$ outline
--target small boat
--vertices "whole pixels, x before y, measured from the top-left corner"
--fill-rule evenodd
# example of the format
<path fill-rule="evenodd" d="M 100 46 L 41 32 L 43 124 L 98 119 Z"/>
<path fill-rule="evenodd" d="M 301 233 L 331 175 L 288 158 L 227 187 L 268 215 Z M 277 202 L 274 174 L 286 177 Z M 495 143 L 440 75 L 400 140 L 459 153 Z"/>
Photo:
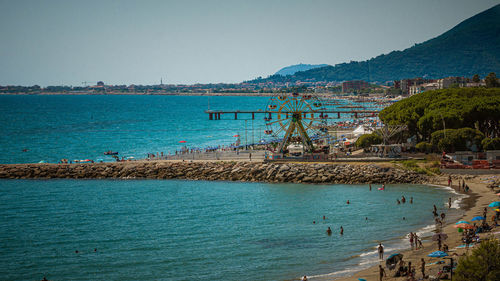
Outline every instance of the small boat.
<path fill-rule="evenodd" d="M 114 152 L 110 150 L 109 150 L 105 152 L 104 151 L 104 155 L 118 155 L 119 153 L 118 152 Z"/>

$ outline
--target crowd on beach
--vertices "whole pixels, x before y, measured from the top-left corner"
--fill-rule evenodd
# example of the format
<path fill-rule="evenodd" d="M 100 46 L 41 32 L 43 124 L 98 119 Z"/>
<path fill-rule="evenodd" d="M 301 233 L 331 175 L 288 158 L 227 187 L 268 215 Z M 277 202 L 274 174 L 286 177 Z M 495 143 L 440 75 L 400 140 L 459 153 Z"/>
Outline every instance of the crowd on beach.
<path fill-rule="evenodd" d="M 491 217 L 491 225 L 487 224 L 488 210 L 485 206 L 482 215 L 480 225 L 473 224 L 469 226 L 469 222 L 459 221 L 467 224 L 465 229 L 457 228 L 461 235 L 461 241 L 465 244 L 461 247 L 468 249 L 472 245 L 481 241 L 479 234 L 491 231 L 493 228 L 498 226 L 498 221 L 500 218 L 500 212 L 496 211 Z M 446 256 L 451 252 L 445 241 L 448 236 L 443 233 L 443 226 L 445 222 L 446 215 L 443 211 L 440 215 L 436 206 L 434 204 L 432 213 L 435 220 L 435 233 L 432 238 L 436 242 L 438 250 L 444 252 Z M 393 277 L 406 277 L 409 281 L 417 280 L 417 268 L 409 260 L 406 264 L 402 255 L 394 267 L 395 271 Z M 408 238 L 411 250 L 418 250 L 423 248 L 422 240 L 416 233 L 410 232 Z M 433 277 L 437 280 L 447 277 L 447 273 L 457 264 L 455 262 L 449 266 L 443 266 L 443 270 L 439 271 L 437 276 Z M 419 280 L 427 279 L 430 276 L 426 274 L 426 261 L 421 257 L 419 269 L 421 276 Z M 465 193 L 469 192 L 470 188 L 464 179 L 460 180 L 456 189 Z M 378 268 L 379 276 L 379 280 L 381 281 L 388 275 L 381 264 Z M 384 249 L 380 242 L 378 246 L 379 259 L 383 260 Z M 450 175 L 448 178 L 448 186 L 453 188 L 453 182 Z M 448 209 L 452 208 L 452 200 L 450 196 L 448 203 Z M 450 256 L 459 256 L 463 255 L 455 252 Z M 404 203 L 404 196 L 401 201 L 397 200 L 397 204 Z M 443 260 L 432 264 L 440 263 L 444 263 Z"/>
<path fill-rule="evenodd" d="M 460 242 L 464 244 L 451 250 L 447 241 L 448 235 L 444 233 L 444 225 L 447 223 L 445 210 L 439 211 L 437 205 L 432 205 L 432 216 L 434 217 L 435 229 L 432 238 L 435 244 L 428 247 L 431 249 L 436 248 L 444 256 L 457 257 L 465 255 L 465 253 L 457 252 L 456 248 L 468 250 L 468 248 L 481 242 L 480 233 L 491 232 L 494 228 L 499 226 L 500 214 L 498 209 L 490 211 L 485 206 L 482 210 L 482 217 L 478 217 L 479 224 L 466 222 L 468 224 L 460 228 L 459 225 L 454 225 L 460 234 Z M 391 278 L 403 278 L 410 281 L 429 279 L 430 280 L 439 280 L 443 278 L 447 278 L 457 263 L 452 261 L 448 266 L 442 260 L 431 263 L 419 255 L 417 259 L 404 260 L 402 254 L 392 254 L 386 261 L 386 268 L 381 264 L 378 265 L 378 280 L 385 280 L 390 275 Z M 411 251 L 418 251 L 424 248 L 422 238 L 415 232 L 410 232 L 407 237 Z M 451 175 L 448 178 L 448 186 L 464 193 L 468 193 L 470 188 L 463 178 L 458 180 L 458 184 L 454 185 Z M 413 197 L 407 199 L 404 195 L 396 199 L 396 204 L 413 204 Z M 380 261 L 384 261 L 384 246 L 378 242 L 377 249 L 378 256 Z M 441 270 L 436 271 L 436 268 L 428 268 L 437 264 L 443 265 Z M 452 208 L 452 199 L 450 196 L 447 203 L 448 210 Z M 326 231 L 327 235 L 332 235 L 333 230 L 329 226 Z M 341 225 L 339 231 L 340 235 L 344 235 L 344 230 Z M 304 275 L 301 280 L 308 280 L 307 276 Z M 385 190 L 385 185 L 377 189 L 380 190 Z M 370 183 L 369 189 L 371 192 L 372 188 Z M 350 204 L 349 199 L 345 204 Z M 390 260 L 394 264 L 389 264 Z M 487 223 L 491 220 L 491 224 Z M 358 280 L 366 280 L 361 278 Z"/>

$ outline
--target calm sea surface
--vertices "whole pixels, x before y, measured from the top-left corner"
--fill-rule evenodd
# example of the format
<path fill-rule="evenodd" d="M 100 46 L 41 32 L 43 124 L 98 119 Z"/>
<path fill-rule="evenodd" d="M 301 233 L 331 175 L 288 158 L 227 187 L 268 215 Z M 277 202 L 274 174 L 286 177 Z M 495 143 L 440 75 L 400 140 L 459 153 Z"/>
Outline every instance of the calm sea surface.
<path fill-rule="evenodd" d="M 389 185 L 386 191 L 369 191 L 367 185 L 315 185 L 159 180 L 0 180 L 0 275 L 3 280 L 39 280 L 46 276 L 51 280 L 290 280 L 304 275 L 321 275 L 371 264 L 376 260 L 374 246 L 381 240 L 389 253 L 402 247 L 399 237 L 432 222 L 432 205 L 436 204 L 442 210 L 449 193 L 444 189 L 412 185 L 397 186 Z M 413 195 L 414 204 L 396 205 L 396 199 L 404 194 L 408 198 Z M 327 236 L 325 232 L 329 225 L 333 230 L 333 235 Z M 340 225 L 344 228 L 344 236 L 339 235 Z"/>
<path fill-rule="evenodd" d="M 126 157 L 145 158 L 148 153 L 175 151 L 183 146 L 179 141 L 186 141 L 185 145 L 192 147 L 204 147 L 222 144 L 228 145 L 236 141 L 235 134 L 241 135 L 243 145 L 245 141 L 245 122 L 247 143 L 257 142 L 265 129 L 263 114 L 254 120 L 234 120 L 234 116 L 222 116 L 229 121 L 210 121 L 205 111 L 208 107 L 219 110 L 264 110 L 269 98 L 255 97 L 210 97 L 190 96 L 186 97 L 174 96 L 0 96 L 0 148 L 0 163 L 37 163 L 41 160 L 56 163 L 62 158 L 71 159 L 102 159 L 106 161 L 114 161 L 112 157 L 103 155 L 108 150 L 118 151 L 120 156 Z M 246 119 L 252 119 L 247 114 Z"/>
<path fill-rule="evenodd" d="M 445 189 L 415 185 L 389 185 L 386 191 L 369 191 L 367 185 L 318 185 L 158 180 L 0 180 L 0 280 L 40 280 L 44 276 L 52 280 L 292 280 L 305 274 L 319 280 L 329 276 L 334 276 L 376 263 L 375 245 L 381 240 L 389 253 L 409 245 L 400 239 L 410 231 L 421 229 L 432 223 L 432 204 L 444 211 L 449 196 L 456 197 Z M 179 140 L 186 140 L 188 145 L 201 147 L 234 142 L 233 134 L 245 135 L 245 121 L 209 121 L 205 113 L 209 101 L 207 97 L 148 96 L 0 96 L 0 163 L 55 162 L 62 158 L 112 160 L 102 155 L 103 150 L 116 150 L 123 156 L 144 157 L 148 152 L 171 151 L 180 148 Z M 247 97 L 210 97 L 210 107 L 214 109 L 264 109 L 268 99 Z M 262 120 L 247 120 L 248 143 L 252 138 L 257 141 Z M 396 205 L 396 199 L 403 195 L 414 198 L 414 204 Z M 325 231 L 329 225 L 333 231 L 333 236 L 327 236 Z M 344 236 L 339 235 L 340 226 L 344 227 Z"/>

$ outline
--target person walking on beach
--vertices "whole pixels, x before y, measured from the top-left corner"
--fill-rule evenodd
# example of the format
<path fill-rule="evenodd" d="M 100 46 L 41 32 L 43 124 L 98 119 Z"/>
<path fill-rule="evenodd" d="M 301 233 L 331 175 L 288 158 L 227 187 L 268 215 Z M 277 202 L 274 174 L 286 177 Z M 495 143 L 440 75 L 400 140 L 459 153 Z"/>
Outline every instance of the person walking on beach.
<path fill-rule="evenodd" d="M 452 204 L 451 200 L 451 196 L 448 201 L 448 205 L 450 209 Z"/>
<path fill-rule="evenodd" d="M 422 278 L 425 279 L 425 263 L 426 265 L 424 258 L 421 258 L 421 266 Z"/>
<path fill-rule="evenodd" d="M 409 236 L 409 240 L 411 247 L 412 251 L 414 248 L 414 242 L 413 244 L 414 240 L 414 237 L 412 232 L 410 232 Z"/>
<path fill-rule="evenodd" d="M 382 265 L 379 265 L 379 280 L 382 281 L 384 276 L 386 276 L 385 270 L 383 269 Z"/>
<path fill-rule="evenodd" d="M 379 259 L 383 259 L 384 249 L 384 247 L 380 244 L 382 243 L 379 243 L 378 250 L 379 255 Z"/>
<path fill-rule="evenodd" d="M 412 268 L 412 264 L 410 260 L 408 263 L 408 280 L 414 280 L 414 274 L 415 276 L 414 272 L 416 271 Z"/>
<path fill-rule="evenodd" d="M 452 187 L 452 180 L 451 175 L 449 175 L 448 180 L 448 186 L 451 187 Z"/>

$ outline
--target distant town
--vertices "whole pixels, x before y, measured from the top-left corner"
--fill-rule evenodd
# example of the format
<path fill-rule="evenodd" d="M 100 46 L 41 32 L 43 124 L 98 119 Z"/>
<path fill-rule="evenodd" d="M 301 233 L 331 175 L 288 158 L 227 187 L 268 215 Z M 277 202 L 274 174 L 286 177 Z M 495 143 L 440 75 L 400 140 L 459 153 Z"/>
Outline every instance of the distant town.
<path fill-rule="evenodd" d="M 488 87 L 488 81 L 498 82 L 495 73 L 491 73 L 482 80 L 477 74 L 472 77 L 447 77 L 439 79 L 433 79 L 415 78 L 391 81 L 370 83 L 362 80 L 356 80 L 337 82 L 333 81 L 298 81 L 285 83 L 268 81 L 264 82 L 246 82 L 230 84 L 223 83 L 197 84 L 188 85 L 180 84 L 134 85 L 107 85 L 102 80 L 94 83 L 88 82 L 82 82 L 82 86 L 52 86 L 42 87 L 38 85 L 28 86 L 0 86 L 0 94 L 68 94 L 72 95 L 85 94 L 101 95 L 105 94 L 160 95 L 164 94 L 177 95 L 217 95 L 246 94 L 257 95 L 267 93 L 285 93 L 292 92 L 330 94 L 352 94 L 365 96 L 370 95 L 393 96 L 409 96 L 430 90 L 453 88 L 476 87 Z"/>

